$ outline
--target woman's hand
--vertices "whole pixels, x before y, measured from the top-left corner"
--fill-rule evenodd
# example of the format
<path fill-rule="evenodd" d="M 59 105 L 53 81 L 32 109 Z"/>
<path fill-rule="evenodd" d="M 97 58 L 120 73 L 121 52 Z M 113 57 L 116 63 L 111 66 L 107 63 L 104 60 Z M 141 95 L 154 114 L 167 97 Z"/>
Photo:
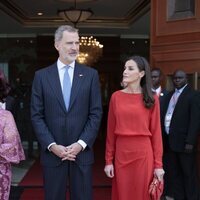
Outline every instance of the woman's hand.
<path fill-rule="evenodd" d="M 104 169 L 104 171 L 109 178 L 113 178 L 114 176 L 114 168 L 113 164 L 109 164 L 111 165 L 106 165 Z"/>
<path fill-rule="evenodd" d="M 163 181 L 163 177 L 165 172 L 164 171 L 162 168 L 156 168 L 158 169 L 154 169 L 154 174 L 158 179 L 159 181 Z"/>

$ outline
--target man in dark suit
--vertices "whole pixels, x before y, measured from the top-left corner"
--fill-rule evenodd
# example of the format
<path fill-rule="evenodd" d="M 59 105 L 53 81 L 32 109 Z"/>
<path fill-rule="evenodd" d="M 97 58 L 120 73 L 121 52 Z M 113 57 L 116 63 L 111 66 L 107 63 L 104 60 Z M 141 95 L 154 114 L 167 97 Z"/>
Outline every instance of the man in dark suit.
<path fill-rule="evenodd" d="M 168 92 L 166 89 L 162 88 L 161 83 L 163 76 L 162 72 L 160 68 L 153 68 L 151 71 L 152 84 L 153 88 L 152 88 L 155 93 L 159 96 L 161 102 L 163 101 L 164 97 Z"/>
<path fill-rule="evenodd" d="M 59 57 L 56 63 L 46 68 L 37 71 L 35 75 L 32 88 L 31 107 L 32 122 L 37 137 L 41 146 L 41 162 L 43 167 L 44 177 L 45 200 L 66 200 L 67 183 L 69 182 L 70 186 L 70 200 L 92 200 L 92 165 L 94 160 L 92 147 L 96 138 L 100 124 L 102 113 L 101 96 L 100 91 L 98 74 L 96 70 L 77 63 L 75 60 L 79 52 L 79 39 L 78 30 L 70 26 L 60 26 L 55 33 L 55 47 L 59 53 Z"/>
<path fill-rule="evenodd" d="M 152 83 L 153 89 L 152 87 L 153 92 L 155 92 L 159 98 L 160 102 L 160 113 L 162 113 L 164 99 L 169 92 L 170 91 L 168 91 L 164 88 L 161 86 L 161 83 L 163 78 L 163 74 L 160 68 L 155 68 L 157 67 L 153 68 L 152 67 L 151 73 Z M 164 176 L 165 182 L 164 186 L 165 185 L 163 193 L 163 195 L 164 197 L 167 189 L 168 181 L 166 176 L 166 172 Z M 165 162 L 165 159 L 163 159 L 163 162 Z"/>
<path fill-rule="evenodd" d="M 173 75 L 173 82 L 175 90 L 171 92 L 165 97 L 163 110 L 161 116 L 161 121 L 163 134 L 164 144 L 164 168 L 166 173 L 165 176 L 168 179 L 166 195 L 173 197 L 176 200 L 199 200 L 199 195 L 197 175 L 197 166 L 195 157 L 195 151 L 197 143 L 197 137 L 199 132 L 200 110 L 200 99 L 199 92 L 192 90 L 189 86 L 187 82 L 187 76 L 185 72 L 181 70 L 176 70 Z"/>
<path fill-rule="evenodd" d="M 7 96 L 5 100 L 5 109 L 10 111 L 13 115 L 15 118 L 16 110 L 16 103 L 15 98 L 11 96 Z"/>

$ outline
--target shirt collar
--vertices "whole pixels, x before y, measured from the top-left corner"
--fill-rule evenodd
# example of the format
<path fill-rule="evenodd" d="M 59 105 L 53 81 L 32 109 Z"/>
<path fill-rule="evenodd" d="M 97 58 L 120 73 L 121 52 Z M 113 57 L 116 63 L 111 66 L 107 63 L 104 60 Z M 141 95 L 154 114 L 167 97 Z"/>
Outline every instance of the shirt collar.
<path fill-rule="evenodd" d="M 5 111 L 6 105 L 5 101 L 4 103 L 0 102 L 0 109 L 4 109 Z"/>
<path fill-rule="evenodd" d="M 58 70 L 62 70 L 61 69 L 65 68 L 66 64 L 62 63 L 58 58 L 57 63 Z M 69 67 L 74 69 L 75 67 L 75 61 L 74 61 L 68 65 Z"/>
<path fill-rule="evenodd" d="M 157 95 L 159 96 L 161 92 L 161 86 L 159 86 L 156 90 Z"/>
<path fill-rule="evenodd" d="M 160 86 L 156 89 L 152 89 L 153 93 L 154 92 L 159 96 L 161 92 L 161 86 Z"/>
<path fill-rule="evenodd" d="M 188 84 L 185 85 L 181 88 L 179 89 L 175 88 L 175 92 L 182 93 L 182 92 L 184 89 Z"/>

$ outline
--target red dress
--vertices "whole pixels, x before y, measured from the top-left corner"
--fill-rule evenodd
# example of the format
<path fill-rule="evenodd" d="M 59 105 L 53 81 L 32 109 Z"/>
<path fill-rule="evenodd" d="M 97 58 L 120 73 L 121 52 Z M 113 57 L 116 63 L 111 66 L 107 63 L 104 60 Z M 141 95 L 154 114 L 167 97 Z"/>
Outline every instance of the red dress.
<path fill-rule="evenodd" d="M 160 116 L 159 101 L 157 96 L 155 96 L 155 105 L 150 109 L 145 108 L 142 99 L 142 94 L 133 94 L 125 93 L 121 91 L 117 91 L 112 95 L 109 108 L 107 135 L 105 160 L 106 158 L 106 164 L 114 164 L 114 176 L 112 186 L 112 200 L 149 200 L 150 198 L 148 193 L 149 185 L 153 176 L 153 170 L 156 168 L 162 168 L 162 140 L 160 124 Z"/>

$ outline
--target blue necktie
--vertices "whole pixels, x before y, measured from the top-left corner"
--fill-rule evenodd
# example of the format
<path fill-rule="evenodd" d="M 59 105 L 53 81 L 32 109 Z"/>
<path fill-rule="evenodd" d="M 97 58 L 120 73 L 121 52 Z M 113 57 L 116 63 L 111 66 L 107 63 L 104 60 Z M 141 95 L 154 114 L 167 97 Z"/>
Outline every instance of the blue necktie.
<path fill-rule="evenodd" d="M 70 77 L 68 71 L 70 66 L 66 66 L 65 69 L 65 71 L 63 81 L 63 95 L 66 108 L 68 110 L 69 105 L 70 101 L 71 88 L 71 84 Z"/>

